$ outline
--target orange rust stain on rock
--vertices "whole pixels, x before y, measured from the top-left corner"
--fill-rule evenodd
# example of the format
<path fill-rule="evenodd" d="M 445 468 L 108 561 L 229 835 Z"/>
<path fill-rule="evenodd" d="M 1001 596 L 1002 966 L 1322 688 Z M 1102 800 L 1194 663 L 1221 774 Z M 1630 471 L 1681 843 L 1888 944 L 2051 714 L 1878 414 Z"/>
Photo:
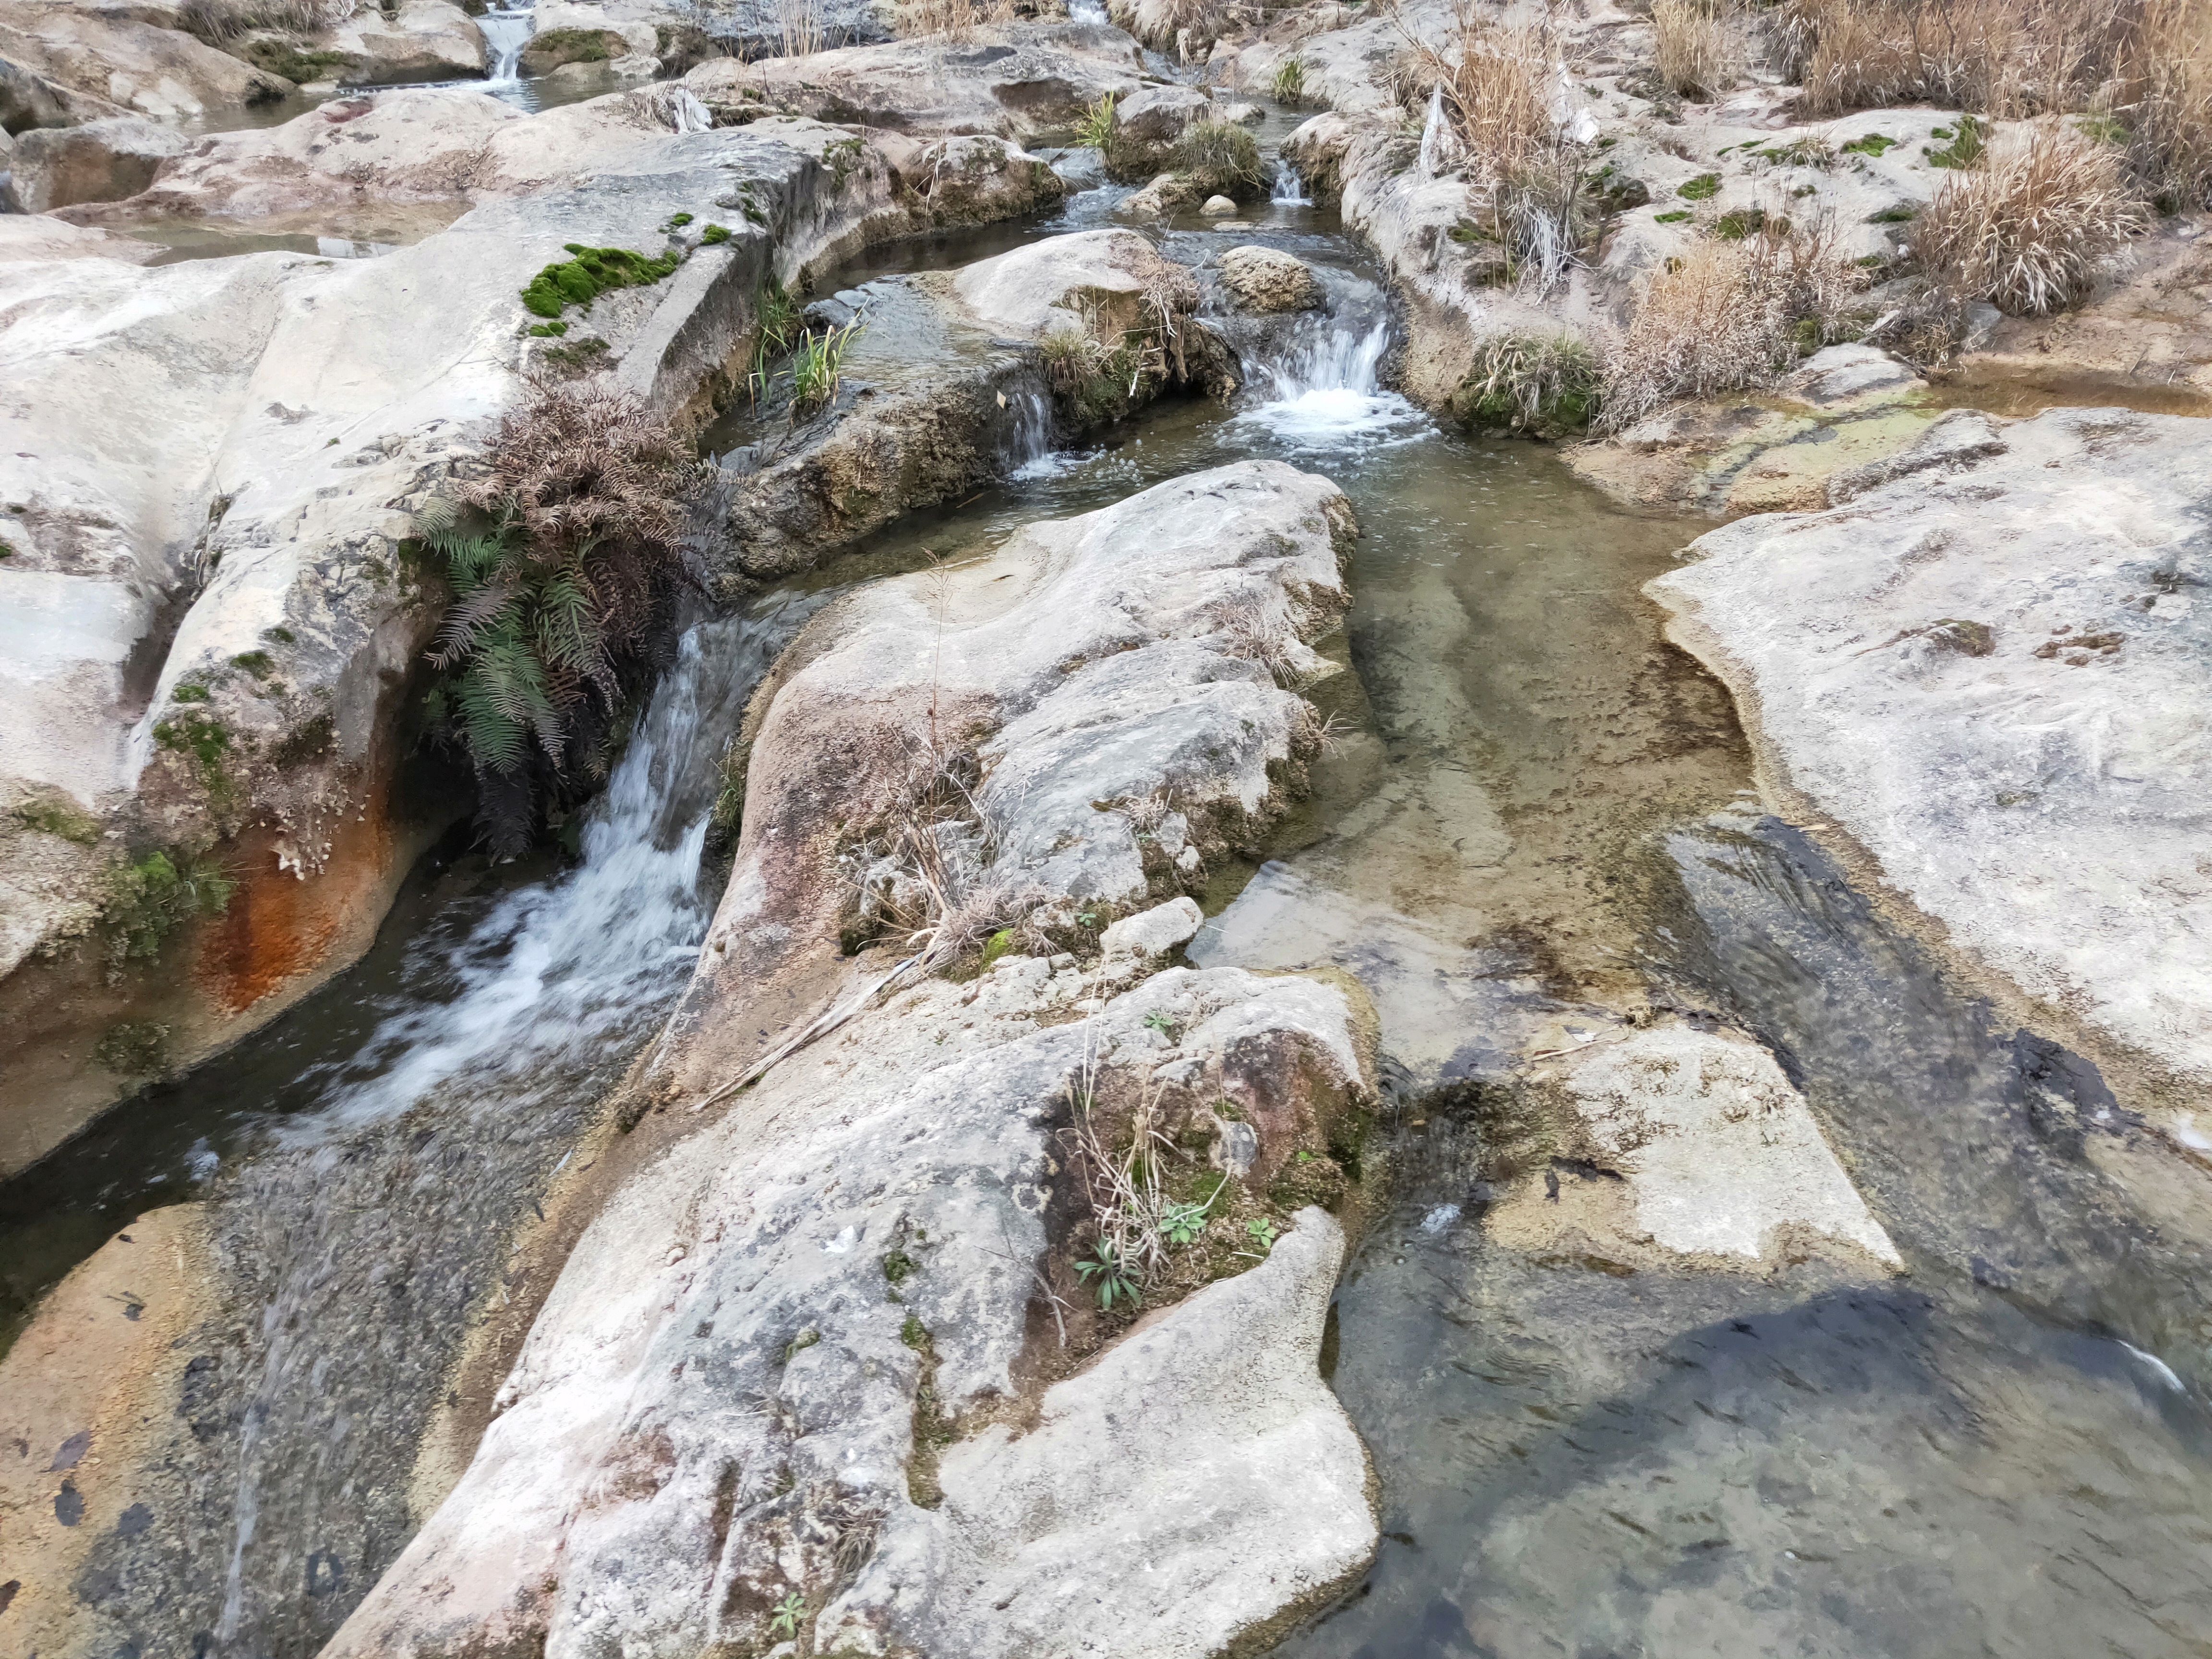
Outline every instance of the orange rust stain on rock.
<path fill-rule="evenodd" d="M 394 854 L 394 837 L 380 799 L 372 802 L 364 817 L 336 825 L 322 871 L 303 878 L 277 866 L 275 833 L 258 830 L 240 837 L 240 885 L 222 921 L 206 933 L 198 960 L 198 974 L 223 1013 L 234 1015 L 325 963 L 334 941 L 360 918 L 363 906 L 381 892 Z"/>

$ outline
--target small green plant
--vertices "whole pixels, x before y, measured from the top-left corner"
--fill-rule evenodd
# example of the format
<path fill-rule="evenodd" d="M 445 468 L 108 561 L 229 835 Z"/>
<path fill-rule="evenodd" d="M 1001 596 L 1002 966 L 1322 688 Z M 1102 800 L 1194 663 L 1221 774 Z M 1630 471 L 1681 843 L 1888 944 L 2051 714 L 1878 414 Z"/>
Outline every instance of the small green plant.
<path fill-rule="evenodd" d="M 1109 93 L 1086 108 L 1076 129 L 1077 144 L 1103 150 L 1110 145 L 1114 135 L 1116 100 L 1115 94 Z"/>
<path fill-rule="evenodd" d="M 1144 1027 L 1165 1036 L 1173 1036 L 1176 1023 L 1172 1017 L 1164 1011 L 1155 1010 L 1145 1015 L 1142 1023 Z"/>
<path fill-rule="evenodd" d="M 918 1265 L 902 1250 L 894 1249 L 885 1254 L 882 1260 L 882 1267 L 884 1278 L 894 1287 L 898 1286 L 919 1270 Z"/>
<path fill-rule="evenodd" d="M 10 559 L 17 556 L 17 550 L 13 544 L 3 539 L 0 539 L 0 560 Z"/>
<path fill-rule="evenodd" d="M 1787 235 L 1790 227 L 1787 220 L 1770 220 L 1763 208 L 1751 207 L 1723 214 L 1715 223 L 1714 231 L 1723 240 L 1741 240 L 1763 230 L 1771 230 L 1778 234 Z"/>
<path fill-rule="evenodd" d="M 1899 204 L 1869 215 L 1865 222 L 1871 224 L 1894 224 L 1910 222 L 1917 216 L 1918 209 L 1911 204 Z"/>
<path fill-rule="evenodd" d="M 603 293 L 621 287 L 647 286 L 668 277 L 680 264 L 684 255 L 679 247 L 656 258 L 621 248 L 565 245 L 571 259 L 546 265 L 520 293 L 526 308 L 537 316 L 557 320 L 568 306 L 587 307 Z"/>
<path fill-rule="evenodd" d="M 1268 1218 L 1261 1218 L 1247 1222 L 1246 1232 L 1259 1246 L 1263 1252 L 1270 1250 L 1278 1236 L 1273 1223 Z"/>
<path fill-rule="evenodd" d="M 1677 194 L 1682 200 L 1698 201 L 1710 199 L 1719 192 L 1721 180 L 1717 173 L 1706 173 L 1690 179 L 1678 188 Z"/>
<path fill-rule="evenodd" d="M 530 325 L 525 331 L 529 337 L 543 338 L 565 336 L 568 329 L 568 325 L 564 319 Z"/>
<path fill-rule="evenodd" d="M 136 861 L 118 865 L 106 874 L 100 912 L 100 927 L 106 938 L 106 957 L 110 983 L 118 978 L 125 963 L 155 960 L 173 933 L 197 917 L 218 917 L 227 910 L 237 884 L 218 865 L 183 854 L 156 850 Z"/>
<path fill-rule="evenodd" d="M 91 845 L 100 838 L 98 821 L 81 810 L 66 796 L 57 792 L 17 803 L 9 815 L 24 828 L 82 845 Z"/>
<path fill-rule="evenodd" d="M 786 1347 L 783 1356 L 784 1363 L 787 1364 L 800 1352 L 818 1344 L 821 1339 L 818 1330 L 810 1328 L 799 1333 Z"/>
<path fill-rule="evenodd" d="M 1475 361 L 1451 401 L 1454 412 L 1476 429 L 1520 432 L 1534 437 L 1585 430 L 1596 413 L 1602 377 L 1602 366 L 1587 341 L 1562 330 L 1553 333 L 1518 332 L 1490 337 L 1478 347 Z"/>
<path fill-rule="evenodd" d="M 918 1316 L 909 1314 L 902 1323 L 901 1330 L 901 1341 L 914 1351 L 921 1352 L 928 1346 L 930 1339 L 927 1328 Z"/>
<path fill-rule="evenodd" d="M 993 934 L 987 943 L 982 956 L 982 967 L 988 969 L 1012 948 L 1015 941 L 1014 931 L 1011 928 L 1004 928 Z"/>
<path fill-rule="evenodd" d="M 232 665 L 246 671 L 257 678 L 267 679 L 273 673 L 274 661 L 270 653 L 261 649 L 234 654 L 230 659 Z"/>
<path fill-rule="evenodd" d="M 806 1603 L 803 1595 L 794 1590 L 777 1604 L 770 1621 L 771 1633 L 785 1638 L 794 1638 L 797 1634 L 799 1621 L 805 1612 Z"/>
<path fill-rule="evenodd" d="M 688 212 L 678 212 L 672 215 L 667 222 L 667 229 L 673 230 L 686 226 L 693 222 L 693 216 Z"/>
<path fill-rule="evenodd" d="M 1203 1231 L 1210 1207 L 1229 1184 L 1226 1175 L 1218 1177 L 1212 1191 L 1202 1203 L 1185 1201 L 1171 1202 L 1162 1211 L 1160 1225 L 1163 1235 L 1170 1243 L 1178 1246 L 1187 1246 L 1194 1241 Z"/>
<path fill-rule="evenodd" d="M 789 368 L 794 413 L 811 412 L 834 400 L 842 383 L 842 364 L 847 351 L 862 330 L 857 322 L 829 328 L 818 336 L 811 329 L 803 335 L 794 350 Z"/>
<path fill-rule="evenodd" d="M 1686 222 L 1693 216 L 1690 210 L 1684 209 L 1673 210 L 1656 215 L 1654 222 L 1661 224 L 1671 224 Z"/>
<path fill-rule="evenodd" d="M 166 750 L 188 756 L 195 762 L 204 783 L 212 790 L 221 789 L 224 778 L 222 761 L 231 746 L 231 735 L 219 720 L 194 708 L 155 724 L 152 733 L 158 746 Z"/>
<path fill-rule="evenodd" d="M 1118 1302 L 1125 1300 L 1134 1306 L 1142 1306 L 1141 1292 L 1134 1267 L 1118 1253 L 1111 1241 L 1101 1237 L 1094 1247 L 1092 1256 L 1078 1259 L 1073 1264 L 1079 1279 L 1096 1292 L 1100 1309 L 1109 1312 Z"/>
<path fill-rule="evenodd" d="M 1301 58 L 1294 56 L 1286 58 L 1278 65 L 1272 78 L 1271 89 L 1276 102 L 1295 106 L 1302 101 L 1304 92 L 1305 64 Z"/>
<path fill-rule="evenodd" d="M 726 243 L 730 240 L 732 233 L 727 228 L 718 223 L 710 223 L 703 228 L 701 238 L 702 244 L 710 246 Z"/>
<path fill-rule="evenodd" d="M 210 701 L 210 690 L 204 684 L 194 682 L 182 682 L 172 690 L 171 702 L 185 704 L 204 703 Z"/>
<path fill-rule="evenodd" d="M 1879 133 L 1869 133 L 1857 139 L 1845 143 L 1839 147 L 1842 153 L 1861 155 L 1871 157 L 1879 157 L 1888 149 L 1897 146 L 1898 140 Z"/>
<path fill-rule="evenodd" d="M 757 333 L 752 368 L 746 380 L 748 396 L 756 404 L 768 393 L 771 380 L 769 363 L 788 348 L 799 325 L 801 312 L 797 301 L 778 283 L 772 281 L 763 287 L 756 296 Z"/>
<path fill-rule="evenodd" d="M 103 1069 L 121 1077 L 158 1076 L 167 1069 L 168 1025 L 156 1023 L 125 1021 L 109 1027 L 94 1043 L 94 1059 Z"/>
<path fill-rule="evenodd" d="M 1987 145 L 1988 129 L 1972 114 L 1962 115 L 1954 134 L 1952 129 L 1941 127 L 1931 130 L 1931 136 L 1951 139 L 1942 149 L 1929 148 L 1924 151 L 1932 167 L 1964 170 L 1978 165 Z"/>

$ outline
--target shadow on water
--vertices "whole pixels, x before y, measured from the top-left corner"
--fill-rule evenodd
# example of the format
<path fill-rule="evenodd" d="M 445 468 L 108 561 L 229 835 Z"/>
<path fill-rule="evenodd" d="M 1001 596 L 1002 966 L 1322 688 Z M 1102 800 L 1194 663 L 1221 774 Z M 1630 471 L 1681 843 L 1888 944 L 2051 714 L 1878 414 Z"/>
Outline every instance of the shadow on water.
<path fill-rule="evenodd" d="M 1738 1022 L 1776 1049 L 1911 1269 L 1887 1280 L 1801 1261 L 1765 1278 L 1651 1272 L 1613 1276 L 1499 1248 L 1480 1229 L 1480 1122 L 1443 1118 L 1401 1137 L 1396 1207 L 1362 1250 L 1340 1294 L 1337 1389 L 1377 1458 L 1387 1540 L 1355 1598 L 1280 1650 L 1298 1659 L 1661 1656 L 2203 1655 L 2212 1632 L 2212 1592 L 2200 1568 L 2211 1538 L 2212 1415 L 2175 1370 L 2203 1376 L 2203 1316 L 2205 1219 L 2172 1210 L 2141 1127 L 2084 1060 L 2031 1035 L 2003 1029 L 1890 927 L 1804 836 L 1742 808 L 1681 825 L 1664 840 L 1675 884 L 1654 908 L 1647 968 L 1677 1002 Z"/>

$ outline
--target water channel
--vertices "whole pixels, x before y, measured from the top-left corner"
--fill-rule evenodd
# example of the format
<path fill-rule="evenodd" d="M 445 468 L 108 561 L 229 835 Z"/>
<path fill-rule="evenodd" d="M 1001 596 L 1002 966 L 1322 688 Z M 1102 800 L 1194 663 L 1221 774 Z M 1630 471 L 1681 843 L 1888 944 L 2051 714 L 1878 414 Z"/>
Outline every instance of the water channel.
<path fill-rule="evenodd" d="M 1327 1363 L 1381 1477 L 1383 1551 L 1352 1598 L 1279 1649 L 1297 1659 L 1508 1656 L 2203 1655 L 2212 1650 L 2212 1420 L 2203 1407 L 2212 1260 L 2112 1177 L 2130 1107 L 2059 1046 L 2009 1029 L 1892 927 L 1802 833 L 1761 811 L 1726 694 L 1662 636 L 1642 588 L 1703 526 L 1624 512 L 1577 480 L 1550 450 L 1447 430 L 1388 389 L 1395 336 L 1386 296 L 1357 247 L 1288 181 L 1235 228 L 1180 220 L 1160 233 L 1163 251 L 1194 267 L 1242 242 L 1283 248 L 1321 272 L 1329 309 L 1285 327 L 1215 316 L 1244 352 L 1246 386 L 1230 406 L 1170 401 L 1072 451 L 1042 450 L 975 501 L 904 520 L 831 573 L 689 632 L 571 861 L 489 866 L 456 839 L 424 860 L 368 960 L 233 1053 L 137 1098 L 0 1189 L 0 1248 L 10 1331 L 58 1275 L 141 1209 L 190 1197 L 208 1201 L 237 1275 L 238 1329 L 208 1348 L 209 1393 L 240 1402 L 202 1438 L 175 1488 L 196 1516 L 158 1575 L 173 1598 L 142 1654 L 311 1655 L 405 1540 L 404 1469 L 459 1329 L 495 1285 L 501 1248 L 680 985 L 713 899 L 702 848 L 722 747 L 750 690 L 823 592 L 853 576 L 988 549 L 1033 520 L 1087 511 L 1178 474 L 1245 457 L 1276 457 L 1334 478 L 1361 516 L 1339 672 L 1311 690 L 1339 734 L 1265 860 L 1216 875 L 1194 961 L 1348 969 L 1381 1011 L 1388 1103 L 1371 1165 L 1388 1195 L 1344 1276 Z M 1909 1267 L 1889 1279 L 1808 1260 L 1765 1274 L 1672 1273 L 1517 1251 L 1486 1231 L 1492 1130 L 1540 1046 L 1660 1012 L 1746 1030 L 1776 1051 Z M 1042 222 L 884 250 L 826 287 L 854 287 L 1111 220 L 1121 191 L 1095 188 Z"/>

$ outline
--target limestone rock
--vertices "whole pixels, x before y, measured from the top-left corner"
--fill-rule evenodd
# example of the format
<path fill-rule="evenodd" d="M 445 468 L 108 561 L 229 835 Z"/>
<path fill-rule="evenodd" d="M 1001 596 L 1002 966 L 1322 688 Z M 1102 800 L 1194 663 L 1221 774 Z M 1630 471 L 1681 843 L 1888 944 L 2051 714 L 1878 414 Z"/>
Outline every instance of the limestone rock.
<path fill-rule="evenodd" d="M 1073 126 L 1089 106 L 1108 94 L 1127 96 L 1139 88 L 1133 49 L 1127 39 L 1103 26 L 1079 24 L 983 26 L 957 45 L 929 37 L 750 63 L 718 58 L 700 64 L 685 76 L 685 84 L 727 125 L 778 112 L 918 133 L 982 133 L 1024 139 Z"/>
<path fill-rule="evenodd" d="M 1090 1370 L 1045 1393 L 1039 1425 L 1017 1438 L 998 1426 L 949 1449 L 942 1464 L 943 1510 L 922 1518 L 943 1558 L 919 1609 L 900 1622 L 924 1652 L 995 1659 L 1053 1650 L 1079 1628 L 1105 1653 L 1188 1659 L 1224 1651 L 1256 1626 L 1277 1626 L 1334 1597 L 1363 1571 L 1380 1540 L 1364 1493 L 1369 1477 L 1364 1449 L 1315 1364 L 1343 1249 L 1341 1231 L 1324 1211 L 1307 1208 L 1252 1272 L 1214 1284 L 1132 1334 Z M 1139 1561 L 1146 1568 L 1109 1583 L 1093 1571 L 1099 1560 Z"/>
<path fill-rule="evenodd" d="M 349 86 L 374 86 L 408 82 L 444 80 L 480 75 L 488 70 L 486 41 L 476 21 L 453 0 L 403 0 L 394 8 L 362 5 L 348 18 L 301 40 L 306 52 L 334 56 L 340 61 L 325 65 L 319 78 L 336 80 Z"/>
<path fill-rule="evenodd" d="M 1193 938 L 1203 924 L 1204 914 L 1194 899 L 1184 896 L 1111 924 L 1101 935 L 1100 944 L 1103 958 L 1108 961 L 1164 956 Z"/>
<path fill-rule="evenodd" d="M 1222 283 L 1241 308 L 1257 313 L 1272 313 L 1319 309 L 1327 303 L 1324 292 L 1310 269 L 1291 254 L 1261 246 L 1239 246 L 1222 253 L 1218 263 Z"/>
<path fill-rule="evenodd" d="M 120 117 L 68 128 L 33 130 L 21 137 L 12 164 L 12 187 L 17 204 L 26 214 L 40 214 L 78 203 L 113 201 L 134 195 L 149 186 L 161 164 L 186 150 L 189 142 L 173 128 L 137 117 Z"/>
<path fill-rule="evenodd" d="M 604 339 L 614 381 L 672 417 L 702 406 L 750 332 L 762 284 L 928 220 L 895 190 L 884 157 L 835 128 L 776 121 L 726 133 L 632 130 L 628 167 L 609 149 L 588 183 L 516 199 L 492 198 L 439 234 L 371 262 L 268 253 L 143 269 L 66 247 L 56 259 L 10 261 L 0 360 L 0 727 L 21 734 L 0 764 L 0 1169 L 19 1168 L 125 1086 L 93 1057 L 100 1032 L 125 1018 L 167 1026 L 171 1062 L 184 1064 L 262 1021 L 364 946 L 426 826 L 389 817 L 395 714 L 436 610 L 398 556 L 416 510 L 523 392 L 548 343 L 526 338 L 518 291 L 572 241 L 659 251 L 675 211 L 694 214 L 690 258 L 662 284 L 605 295 L 568 337 Z M 104 983 L 95 923 L 126 825 L 134 848 L 223 841 L 219 854 L 240 882 L 235 924 L 180 933 L 161 967 Z M 15 817 L 16 805 L 59 792 L 89 831 L 50 834 Z M 718 246 L 696 240 L 712 215 L 732 233 Z"/>
<path fill-rule="evenodd" d="M 1190 125 L 1211 116 L 1213 106 L 1210 95 L 1202 88 L 1173 84 L 1147 86 L 1117 102 L 1105 156 L 1109 173 L 1126 180 L 1149 177 L 1167 165 L 1177 142 Z"/>
<path fill-rule="evenodd" d="M 140 21 L 127 9 L 108 10 L 40 0 L 0 0 L 0 58 L 12 68 L 79 94 L 157 119 L 177 121 L 282 96 L 292 90 L 292 82 L 253 68 L 179 30 Z"/>
<path fill-rule="evenodd" d="M 1200 207 L 1201 216 L 1211 218 L 1232 218 L 1237 211 L 1237 206 L 1233 198 L 1220 195 L 1207 197 Z"/>
<path fill-rule="evenodd" d="M 131 112 L 105 97 L 82 92 L 6 55 L 6 46 L 0 44 L 0 130 L 13 135 L 34 127 L 64 126 L 127 114 Z"/>
<path fill-rule="evenodd" d="M 2008 423 L 1960 411 L 1844 505 L 1817 514 L 1752 519 L 1707 533 L 1689 550 L 1693 562 L 1650 585 L 1673 618 L 1669 632 L 1727 681 L 1753 734 L 1770 792 L 1846 832 L 1876 861 L 1884 883 L 1944 927 L 1954 947 L 2106 1042 L 2199 1080 L 2212 1074 L 2212 893 L 2204 885 L 2203 805 L 2212 787 L 2212 608 L 2203 529 L 2212 486 L 2201 421 L 2085 409 Z"/>
<path fill-rule="evenodd" d="M 144 264 L 159 257 L 162 250 L 155 244 L 97 229 L 79 228 L 52 216 L 17 215 L 0 216 L 0 263 L 40 262 L 75 258 L 109 258 L 133 264 Z"/>
<path fill-rule="evenodd" d="M 1549 1170 L 1527 1175 L 1486 1220 L 1494 1237 L 1516 1248 L 1559 1248 L 1564 1234 L 1579 1234 L 1582 1248 L 1640 1267 L 1685 1257 L 1716 1264 L 1771 1266 L 1814 1249 L 1898 1267 L 1899 1255 L 1844 1171 L 1804 1101 L 1764 1047 L 1739 1034 L 1671 1021 L 1604 1036 L 1568 1057 L 1538 1067 L 1536 1081 L 1555 1086 L 1569 1101 L 1567 1120 L 1558 1125 Z M 1595 1176 L 1560 1170 L 1563 1159 L 1595 1170 Z"/>

